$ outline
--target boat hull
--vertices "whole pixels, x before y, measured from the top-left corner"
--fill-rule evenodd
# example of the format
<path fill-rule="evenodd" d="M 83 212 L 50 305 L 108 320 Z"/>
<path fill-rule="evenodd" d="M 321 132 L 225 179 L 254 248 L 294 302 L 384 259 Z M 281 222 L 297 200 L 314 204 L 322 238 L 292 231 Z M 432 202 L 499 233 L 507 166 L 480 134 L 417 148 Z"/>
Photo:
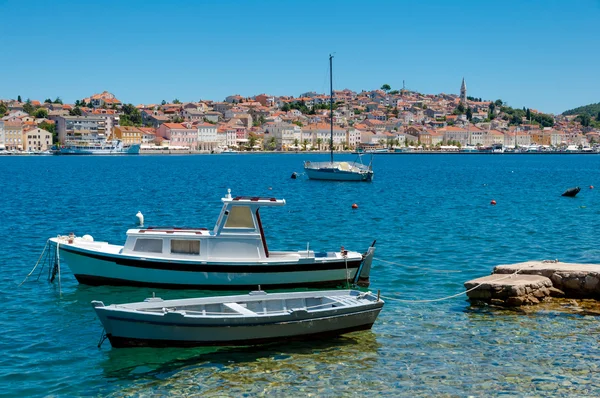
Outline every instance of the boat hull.
<path fill-rule="evenodd" d="M 182 347 L 205 346 L 238 346 L 264 344 L 268 343 L 311 339 L 316 338 L 333 337 L 352 332 L 371 329 L 381 309 L 377 308 L 356 313 L 324 318 L 272 323 L 260 325 L 220 326 L 187 326 L 169 323 L 165 324 L 150 324 L 121 319 L 110 319 L 110 327 L 111 333 L 107 333 L 107 337 L 114 348 L 139 347 Z"/>
<path fill-rule="evenodd" d="M 336 168 L 324 169 L 320 169 L 304 168 L 305 171 L 309 179 L 320 180 L 347 181 L 363 181 L 367 182 L 372 181 L 373 177 L 373 172 L 359 173 L 351 172 L 340 170 Z"/>
<path fill-rule="evenodd" d="M 263 291 L 252 292 L 247 295 L 209 297 L 166 301 L 159 298 L 148 299 L 143 302 L 105 306 L 101 301 L 92 302 L 97 315 L 104 327 L 107 336 L 114 348 L 144 346 L 167 347 L 251 345 L 338 335 L 355 331 L 371 329 L 385 303 L 369 292 L 365 293 L 354 290 L 343 291 L 293 292 L 268 294 Z"/>
<path fill-rule="evenodd" d="M 73 147 L 65 146 L 58 149 L 53 154 L 60 155 L 134 155 L 139 154 L 140 150 L 140 144 L 135 144 L 127 148 L 115 147 L 111 146 L 94 148 L 94 147 L 87 148 L 81 147 Z"/>
<path fill-rule="evenodd" d="M 318 258 L 302 261 L 260 262 L 256 263 L 240 262 L 208 262 L 149 259 L 117 254 L 102 254 L 61 243 L 59 250 L 61 263 L 66 263 L 79 283 L 90 285 L 104 285 L 154 287 L 177 289 L 202 289 L 217 290 L 254 289 L 258 286 L 271 289 L 302 287 L 334 287 L 353 282 L 360 282 L 361 286 L 368 286 L 368 272 L 361 273 L 362 259 L 332 259 L 322 260 Z"/>

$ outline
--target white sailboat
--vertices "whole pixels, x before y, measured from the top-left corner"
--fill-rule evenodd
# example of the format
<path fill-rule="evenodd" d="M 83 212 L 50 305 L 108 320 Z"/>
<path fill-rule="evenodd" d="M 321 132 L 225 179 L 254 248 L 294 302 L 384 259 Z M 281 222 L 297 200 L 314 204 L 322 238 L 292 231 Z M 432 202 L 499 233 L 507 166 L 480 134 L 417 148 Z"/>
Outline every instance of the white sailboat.
<path fill-rule="evenodd" d="M 350 162 L 342 161 L 333 161 L 333 95 L 332 62 L 333 56 L 329 55 L 330 67 L 330 162 L 318 162 L 304 161 L 304 169 L 309 179 L 323 180 L 344 181 L 372 181 L 373 177 L 372 164 L 366 165 L 359 161 Z"/>

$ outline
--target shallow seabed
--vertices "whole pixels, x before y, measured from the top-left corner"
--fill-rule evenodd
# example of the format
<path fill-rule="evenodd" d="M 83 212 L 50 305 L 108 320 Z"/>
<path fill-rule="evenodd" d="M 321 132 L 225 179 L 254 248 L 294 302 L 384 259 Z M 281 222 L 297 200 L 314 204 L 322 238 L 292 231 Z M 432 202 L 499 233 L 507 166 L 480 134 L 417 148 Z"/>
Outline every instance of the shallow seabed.
<path fill-rule="evenodd" d="M 600 155 L 374 156 L 375 180 L 371 183 L 324 182 L 290 178 L 292 172 L 302 172 L 303 160 L 320 161 L 324 155 L 239 155 L 94 157 L 0 157 L 0 215 L 4 231 L 1 258 L 0 291 L 5 307 L 0 322 L 0 396 L 246 396 L 365 396 L 375 394 L 393 396 L 600 396 L 599 367 L 599 320 L 595 311 L 581 311 L 584 305 L 567 300 L 517 311 L 471 306 L 464 296 L 442 301 L 427 301 L 464 292 L 463 282 L 490 273 L 494 265 L 540 259 L 557 259 L 567 262 L 600 263 L 596 229 L 600 213 Z M 61 267 L 61 285 L 47 282 L 47 268 L 37 270 L 23 285 L 19 285 L 34 266 L 48 237 L 71 232 L 94 235 L 94 239 L 122 243 L 127 229 L 135 226 L 137 210 L 144 214 L 147 225 L 213 226 L 227 188 L 235 195 L 274 196 L 288 200 L 284 208 L 265 209 L 261 214 L 270 249 L 297 249 L 338 250 L 340 246 L 363 252 L 376 238 L 378 243 L 370 285 L 385 297 L 411 301 L 388 301 L 372 330 L 326 340 L 237 348 L 156 349 L 111 349 L 108 341 L 96 348 L 102 329 L 90 305 L 91 299 L 112 303 L 144 300 L 153 293 L 166 299 L 212 294 L 208 292 L 79 286 L 66 266 Z M 583 188 L 576 198 L 560 197 L 561 192 L 576 185 Z M 586 302 L 586 308 L 596 309 L 595 302 Z"/>

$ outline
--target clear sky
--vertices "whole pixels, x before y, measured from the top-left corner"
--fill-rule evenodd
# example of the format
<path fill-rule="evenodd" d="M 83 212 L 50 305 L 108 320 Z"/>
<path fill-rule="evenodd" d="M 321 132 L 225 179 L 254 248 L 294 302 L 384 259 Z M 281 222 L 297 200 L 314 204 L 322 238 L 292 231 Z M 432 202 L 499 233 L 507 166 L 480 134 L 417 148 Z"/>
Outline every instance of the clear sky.
<path fill-rule="evenodd" d="M 459 92 L 461 80 L 465 76 L 469 95 L 494 100 L 500 98 L 513 107 L 527 107 L 554 114 L 581 105 L 600 102 L 600 0 L 543 0 L 463 1 L 459 0 L 395 1 L 319 1 L 265 0 L 160 1 L 154 0 L 82 1 L 0 0 L 0 38 L 2 58 L 0 65 L 0 98 L 44 99 L 59 96 L 68 103 L 108 89 L 125 103 L 157 103 L 163 100 L 196 101 L 200 99 L 221 100 L 232 94 L 250 96 L 262 93 L 295 96 L 307 91 L 328 92 L 328 54 L 334 52 L 334 89 L 371 90 L 388 83 L 393 89 L 401 89 L 404 80 L 408 89 L 430 94 Z"/>

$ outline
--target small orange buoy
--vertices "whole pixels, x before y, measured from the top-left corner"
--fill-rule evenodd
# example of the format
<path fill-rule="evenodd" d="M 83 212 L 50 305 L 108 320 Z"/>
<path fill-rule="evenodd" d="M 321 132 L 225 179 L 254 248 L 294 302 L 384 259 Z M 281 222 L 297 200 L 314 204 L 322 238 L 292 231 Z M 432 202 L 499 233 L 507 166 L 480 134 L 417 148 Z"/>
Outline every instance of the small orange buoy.
<path fill-rule="evenodd" d="M 594 187 L 595 186 L 591 185 L 590 184 L 589 189 L 594 189 Z"/>
<path fill-rule="evenodd" d="M 352 209 L 357 209 L 358 207 L 359 206 L 355 203 L 353 204 L 352 205 Z"/>
<path fill-rule="evenodd" d="M 496 201 L 492 199 L 490 203 L 492 205 L 496 205 Z"/>

